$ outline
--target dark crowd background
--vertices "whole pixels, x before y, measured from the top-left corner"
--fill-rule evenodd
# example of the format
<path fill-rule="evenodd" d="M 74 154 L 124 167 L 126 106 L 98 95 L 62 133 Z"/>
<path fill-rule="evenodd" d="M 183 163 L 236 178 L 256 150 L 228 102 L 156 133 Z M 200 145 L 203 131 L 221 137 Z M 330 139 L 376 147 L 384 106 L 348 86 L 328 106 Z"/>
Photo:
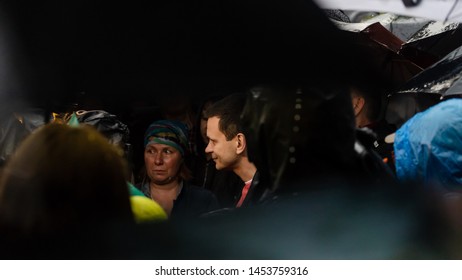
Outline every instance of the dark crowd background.
<path fill-rule="evenodd" d="M 275 201 L 233 213 L 219 213 L 198 221 L 141 225 L 116 225 L 95 231 L 91 229 L 53 236 L 36 236 L 27 240 L 2 238 L 2 255 L 7 258 L 132 259 L 409 259 L 459 258 L 457 230 L 440 215 L 442 210 L 437 199 L 423 194 L 414 188 L 370 179 L 378 177 L 373 163 L 354 155 L 356 136 L 348 87 L 352 84 L 368 83 L 379 85 L 388 83 L 369 63 L 369 58 L 355 46 L 354 41 L 339 31 L 319 8 L 310 1 L 300 0 L 280 1 L 208 0 L 151 2 L 138 0 L 122 3 L 103 1 L 17 1 L 1 1 L 2 33 L 11 42 L 2 47 L 11 55 L 2 57 L 6 62 L 0 78 L 4 87 L 0 96 L 2 115 L 23 108 L 42 108 L 45 120 L 52 113 L 75 109 L 101 109 L 115 114 L 130 127 L 132 139 L 142 139 L 142 134 L 164 100 L 186 94 L 198 103 L 202 97 L 218 92 L 226 94 L 264 85 L 257 99 L 249 93 L 248 108 L 243 114 L 249 130 L 257 135 L 251 144 L 254 160 L 261 167 L 268 188 L 281 191 Z M 304 104 L 302 137 L 294 137 L 287 123 L 293 119 L 293 104 L 300 88 L 303 92 Z M 297 152 L 297 165 L 285 165 L 271 158 L 286 157 L 288 141 L 295 145 Z M 135 155 L 141 155 L 139 146 L 133 142 Z"/>

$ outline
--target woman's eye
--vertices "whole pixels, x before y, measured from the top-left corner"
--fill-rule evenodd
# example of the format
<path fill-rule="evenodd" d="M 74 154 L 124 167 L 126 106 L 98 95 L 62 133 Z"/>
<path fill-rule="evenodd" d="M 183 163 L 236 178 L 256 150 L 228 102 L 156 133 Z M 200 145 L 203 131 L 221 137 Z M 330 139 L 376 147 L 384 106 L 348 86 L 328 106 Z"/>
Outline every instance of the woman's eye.
<path fill-rule="evenodd" d="M 173 152 L 170 150 L 165 150 L 163 151 L 167 154 L 171 154 Z"/>

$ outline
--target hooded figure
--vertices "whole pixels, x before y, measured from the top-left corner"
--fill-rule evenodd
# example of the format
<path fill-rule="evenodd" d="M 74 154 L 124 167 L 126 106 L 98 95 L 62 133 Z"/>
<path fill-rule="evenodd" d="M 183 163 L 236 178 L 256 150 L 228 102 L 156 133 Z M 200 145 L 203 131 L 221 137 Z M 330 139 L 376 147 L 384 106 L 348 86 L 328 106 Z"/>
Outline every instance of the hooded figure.
<path fill-rule="evenodd" d="M 417 114 L 405 123 L 396 133 L 394 142 L 395 160 L 397 177 L 402 180 L 407 180 L 418 181 L 435 186 L 440 186 L 449 187 L 462 184 L 462 100 L 458 99 L 452 99 L 442 102 L 430 108 L 423 112 Z"/>

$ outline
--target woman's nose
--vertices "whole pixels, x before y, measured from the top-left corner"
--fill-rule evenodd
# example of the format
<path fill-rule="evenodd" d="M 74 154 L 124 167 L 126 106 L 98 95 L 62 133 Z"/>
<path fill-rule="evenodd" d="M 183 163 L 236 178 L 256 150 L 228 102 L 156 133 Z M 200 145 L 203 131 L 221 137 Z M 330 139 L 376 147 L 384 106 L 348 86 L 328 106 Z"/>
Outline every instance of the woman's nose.
<path fill-rule="evenodd" d="M 162 153 L 161 155 L 161 153 L 157 153 L 155 156 L 155 164 L 158 164 L 159 165 L 163 163 Z"/>

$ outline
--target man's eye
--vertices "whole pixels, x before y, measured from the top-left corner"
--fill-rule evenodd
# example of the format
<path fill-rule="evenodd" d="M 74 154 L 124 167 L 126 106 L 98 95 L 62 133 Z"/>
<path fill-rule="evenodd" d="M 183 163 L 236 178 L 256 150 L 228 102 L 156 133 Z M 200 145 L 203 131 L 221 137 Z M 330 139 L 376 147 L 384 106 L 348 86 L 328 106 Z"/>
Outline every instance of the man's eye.
<path fill-rule="evenodd" d="M 172 154 L 172 151 L 167 149 L 168 150 L 164 150 L 165 153 L 168 154 Z"/>

